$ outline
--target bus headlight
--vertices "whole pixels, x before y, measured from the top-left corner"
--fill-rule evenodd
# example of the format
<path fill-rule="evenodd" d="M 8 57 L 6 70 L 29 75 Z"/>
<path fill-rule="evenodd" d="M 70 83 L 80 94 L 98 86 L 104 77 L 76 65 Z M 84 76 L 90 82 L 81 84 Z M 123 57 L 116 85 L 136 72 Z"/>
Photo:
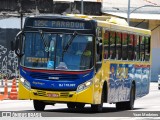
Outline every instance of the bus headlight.
<path fill-rule="evenodd" d="M 30 90 L 31 88 L 30 83 L 22 77 L 21 76 L 20 80 L 25 87 Z"/>
<path fill-rule="evenodd" d="M 86 81 L 86 82 L 79 85 L 77 89 L 77 92 L 83 91 L 84 90 L 90 86 L 92 85 L 92 80 L 90 80 Z"/>

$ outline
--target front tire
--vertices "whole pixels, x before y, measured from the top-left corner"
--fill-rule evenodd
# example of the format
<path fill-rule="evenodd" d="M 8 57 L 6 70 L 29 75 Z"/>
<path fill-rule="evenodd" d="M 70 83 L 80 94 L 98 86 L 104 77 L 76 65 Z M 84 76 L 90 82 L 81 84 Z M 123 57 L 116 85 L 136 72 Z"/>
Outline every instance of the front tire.
<path fill-rule="evenodd" d="M 67 103 L 67 107 L 70 109 L 74 109 L 76 106 L 76 104 L 74 103 Z"/>
<path fill-rule="evenodd" d="M 77 109 L 83 109 L 85 106 L 85 104 L 83 103 L 77 103 L 76 106 Z"/>
<path fill-rule="evenodd" d="M 33 100 L 34 109 L 37 111 L 44 111 L 45 107 L 45 103 L 41 101 L 35 100 Z"/>
<path fill-rule="evenodd" d="M 92 112 L 102 112 L 103 108 L 104 96 L 104 90 L 103 88 L 101 99 L 101 104 L 92 104 L 91 106 Z"/>

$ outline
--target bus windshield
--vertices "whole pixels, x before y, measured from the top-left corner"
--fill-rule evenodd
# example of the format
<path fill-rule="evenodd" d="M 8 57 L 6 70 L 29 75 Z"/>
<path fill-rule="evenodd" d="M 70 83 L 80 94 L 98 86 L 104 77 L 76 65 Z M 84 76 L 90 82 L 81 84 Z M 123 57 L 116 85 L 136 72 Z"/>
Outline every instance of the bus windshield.
<path fill-rule="evenodd" d="M 77 35 L 71 34 L 61 34 L 55 33 L 29 32 L 25 32 L 24 35 L 23 40 L 24 38 L 24 44 L 23 49 L 24 55 L 21 60 L 21 65 L 32 68 L 41 69 L 46 69 L 65 70 L 82 70 L 91 69 L 93 66 L 93 37 L 92 35 L 76 34 Z"/>

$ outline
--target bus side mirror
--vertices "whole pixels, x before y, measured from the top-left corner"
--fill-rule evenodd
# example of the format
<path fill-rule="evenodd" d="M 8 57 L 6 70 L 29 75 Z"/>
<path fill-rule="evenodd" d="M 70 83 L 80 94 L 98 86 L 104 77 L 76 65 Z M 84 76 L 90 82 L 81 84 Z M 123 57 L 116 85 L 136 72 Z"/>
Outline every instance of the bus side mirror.
<path fill-rule="evenodd" d="M 22 51 L 23 41 L 23 31 L 21 31 L 16 35 L 15 40 L 15 42 L 13 42 L 10 44 L 14 46 L 11 47 L 15 50 L 15 53 L 20 59 L 23 55 Z"/>

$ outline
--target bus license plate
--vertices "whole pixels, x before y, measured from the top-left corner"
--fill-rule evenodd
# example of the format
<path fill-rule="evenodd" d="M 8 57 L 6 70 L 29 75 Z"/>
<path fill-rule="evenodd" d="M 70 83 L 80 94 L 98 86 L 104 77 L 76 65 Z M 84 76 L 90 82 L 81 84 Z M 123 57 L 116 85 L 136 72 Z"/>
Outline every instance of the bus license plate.
<path fill-rule="evenodd" d="M 47 93 L 48 98 L 49 97 L 58 98 L 59 96 L 59 94 L 57 93 Z"/>

